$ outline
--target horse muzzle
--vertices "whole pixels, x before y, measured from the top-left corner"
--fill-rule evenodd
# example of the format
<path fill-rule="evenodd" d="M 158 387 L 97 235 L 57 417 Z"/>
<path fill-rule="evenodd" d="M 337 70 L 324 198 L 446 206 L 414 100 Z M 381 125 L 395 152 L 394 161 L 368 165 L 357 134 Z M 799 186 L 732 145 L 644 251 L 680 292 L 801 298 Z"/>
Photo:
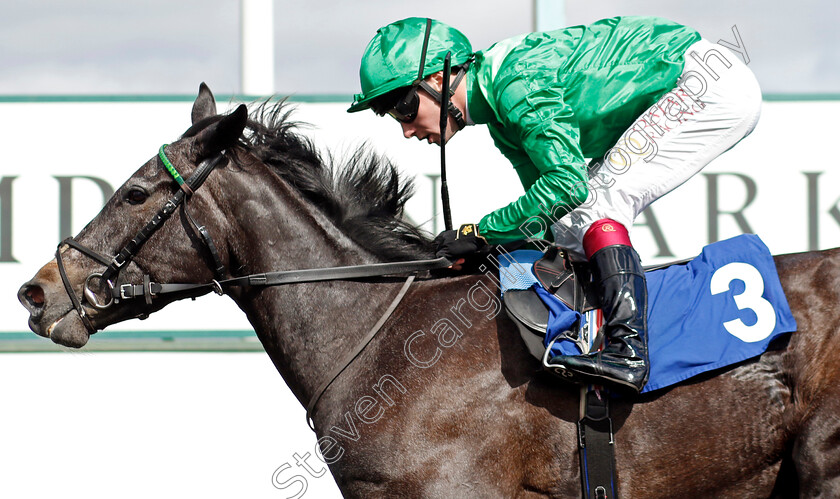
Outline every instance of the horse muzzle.
<path fill-rule="evenodd" d="M 46 336 L 56 343 L 67 347 L 78 348 L 85 346 L 89 339 L 90 335 L 79 316 L 71 309 L 64 315 L 49 325 L 46 330 Z"/>
<path fill-rule="evenodd" d="M 18 298 L 21 303 L 30 313 L 28 324 L 31 330 L 36 334 L 49 338 L 54 342 L 61 345 L 74 348 L 81 348 L 86 344 L 90 336 L 77 312 L 70 306 L 64 312 L 57 311 L 60 303 L 68 300 L 53 299 L 49 286 L 42 285 L 36 278 L 23 285 L 18 292 Z"/>

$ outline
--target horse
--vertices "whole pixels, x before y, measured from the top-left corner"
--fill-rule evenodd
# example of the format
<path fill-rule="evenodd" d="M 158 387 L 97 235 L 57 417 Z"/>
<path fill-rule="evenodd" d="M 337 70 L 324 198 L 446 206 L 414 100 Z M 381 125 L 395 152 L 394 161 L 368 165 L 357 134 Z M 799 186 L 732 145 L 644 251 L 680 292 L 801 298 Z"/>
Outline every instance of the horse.
<path fill-rule="evenodd" d="M 244 285 L 222 289 L 222 280 L 259 272 L 354 266 L 434 258 L 430 238 L 402 218 L 403 208 L 412 191 L 393 164 L 362 147 L 343 163 L 323 154 L 299 132 L 286 104 L 267 101 L 249 110 L 243 105 L 228 114 L 218 114 L 212 92 L 202 83 L 186 133 L 134 173 L 74 240 L 60 245 L 56 256 L 19 289 L 19 299 L 29 312 L 32 331 L 65 346 L 81 348 L 92 333 L 120 321 L 149 315 L 176 300 L 211 292 L 225 292 L 247 316 L 270 359 L 301 404 L 309 405 L 322 456 L 346 497 L 581 497 L 578 457 L 579 388 L 561 382 L 528 353 L 513 322 L 502 312 L 493 268 L 483 266 L 469 273 L 417 271 L 413 283 L 405 275 L 295 282 L 280 286 Z M 759 357 L 652 393 L 612 400 L 617 490 L 623 497 L 840 497 L 840 309 L 840 249 L 773 257 L 799 330 Z M 180 195 L 184 200 L 127 259 L 110 258 L 130 245 L 159 209 Z M 182 177 L 210 170 L 202 187 L 187 193 L 164 168 L 164 157 Z M 154 283 L 211 283 L 191 290 L 154 294 Z M 123 300 L 107 294 L 108 289 L 148 291 L 141 297 Z M 355 358 L 331 377 L 339 360 L 355 350 Z M 119 267 L 104 279 L 105 267 Z"/>

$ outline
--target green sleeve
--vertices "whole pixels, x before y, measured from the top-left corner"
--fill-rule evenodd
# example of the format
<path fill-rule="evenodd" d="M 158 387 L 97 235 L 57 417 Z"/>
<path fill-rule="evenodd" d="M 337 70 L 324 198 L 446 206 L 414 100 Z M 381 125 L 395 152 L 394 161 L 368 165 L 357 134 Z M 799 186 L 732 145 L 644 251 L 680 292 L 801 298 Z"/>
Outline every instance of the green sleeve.
<path fill-rule="evenodd" d="M 479 224 L 479 232 L 492 244 L 531 237 L 545 237 L 540 227 L 548 228 L 558 218 L 571 211 L 585 200 L 588 193 L 586 182 L 588 177 L 579 142 L 579 130 L 573 110 L 563 99 L 563 89 L 556 85 L 546 84 L 524 71 L 510 81 L 501 82 L 505 89 L 496 99 L 500 126 L 490 128 L 498 149 L 511 161 L 525 189 L 525 194 L 513 202 L 483 217 Z M 524 231 L 520 228 L 530 220 L 534 223 L 527 223 L 528 230 Z M 543 224 L 535 223 L 533 216 L 543 220 Z"/>

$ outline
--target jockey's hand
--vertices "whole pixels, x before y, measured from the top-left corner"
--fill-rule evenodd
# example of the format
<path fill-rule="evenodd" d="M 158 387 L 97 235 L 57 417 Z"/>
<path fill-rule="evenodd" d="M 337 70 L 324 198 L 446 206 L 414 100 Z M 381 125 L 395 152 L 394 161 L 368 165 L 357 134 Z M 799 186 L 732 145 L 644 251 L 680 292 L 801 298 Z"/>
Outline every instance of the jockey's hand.
<path fill-rule="evenodd" d="M 488 245 L 485 238 L 479 235 L 477 224 L 465 224 L 456 230 L 447 230 L 440 233 L 433 241 L 435 245 L 437 257 L 445 257 L 453 261 L 460 258 L 469 256 L 479 251 Z"/>

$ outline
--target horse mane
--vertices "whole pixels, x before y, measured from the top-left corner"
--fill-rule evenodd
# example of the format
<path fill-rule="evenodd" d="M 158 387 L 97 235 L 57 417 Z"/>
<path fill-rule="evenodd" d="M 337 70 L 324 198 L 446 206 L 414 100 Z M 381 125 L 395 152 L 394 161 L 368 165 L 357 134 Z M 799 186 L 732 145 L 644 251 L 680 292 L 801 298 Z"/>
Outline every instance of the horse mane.
<path fill-rule="evenodd" d="M 240 147 L 271 167 L 276 173 L 331 219 L 337 227 L 357 243 L 385 261 L 395 261 L 432 258 L 434 251 L 428 234 L 408 222 L 404 217 L 404 204 L 414 193 L 413 179 L 403 179 L 394 164 L 382 155 L 370 151 L 365 144 L 360 145 L 348 158 L 339 162 L 329 153 L 324 157 L 310 139 L 297 132 L 302 124 L 290 119 L 293 109 L 284 101 L 265 101 L 250 111 L 245 132 L 240 140 Z"/>

